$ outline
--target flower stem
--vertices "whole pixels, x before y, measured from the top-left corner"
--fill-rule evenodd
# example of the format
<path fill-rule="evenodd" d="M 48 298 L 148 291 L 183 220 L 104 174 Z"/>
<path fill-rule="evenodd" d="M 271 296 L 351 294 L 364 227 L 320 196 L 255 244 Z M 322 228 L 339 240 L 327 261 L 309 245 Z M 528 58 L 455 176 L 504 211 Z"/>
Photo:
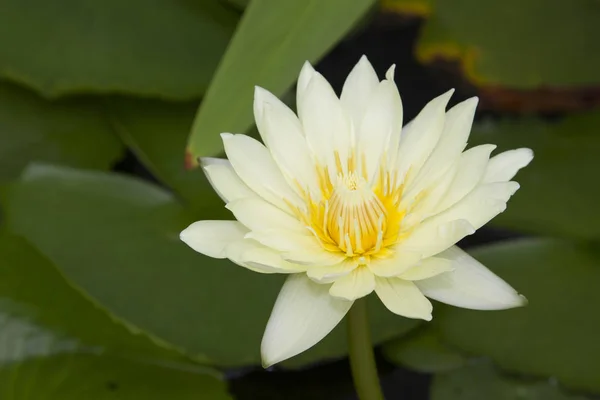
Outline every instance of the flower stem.
<path fill-rule="evenodd" d="M 366 298 L 361 298 L 354 303 L 348 314 L 348 337 L 350 361 L 354 385 L 357 393 L 360 400 L 384 400 L 381 390 L 376 367 L 370 335 L 367 309 Z"/>

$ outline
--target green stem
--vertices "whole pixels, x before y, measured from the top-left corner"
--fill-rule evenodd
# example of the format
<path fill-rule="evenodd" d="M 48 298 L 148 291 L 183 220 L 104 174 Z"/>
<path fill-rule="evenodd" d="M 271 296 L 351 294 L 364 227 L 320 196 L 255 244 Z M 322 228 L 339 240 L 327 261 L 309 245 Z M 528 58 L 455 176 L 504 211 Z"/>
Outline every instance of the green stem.
<path fill-rule="evenodd" d="M 360 400 L 384 400 L 381 390 L 376 367 L 370 335 L 367 309 L 366 298 L 361 298 L 354 303 L 348 314 L 348 337 L 350 361 L 353 379 L 357 394 Z"/>

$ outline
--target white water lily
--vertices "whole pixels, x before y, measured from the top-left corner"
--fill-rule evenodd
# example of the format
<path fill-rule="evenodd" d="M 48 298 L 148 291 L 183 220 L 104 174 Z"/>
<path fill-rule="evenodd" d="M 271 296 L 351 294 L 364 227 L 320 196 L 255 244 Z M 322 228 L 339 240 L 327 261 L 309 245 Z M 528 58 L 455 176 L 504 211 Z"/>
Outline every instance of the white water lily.
<path fill-rule="evenodd" d="M 265 145 L 245 135 L 221 134 L 228 160 L 208 158 L 201 161 L 209 180 L 238 221 L 198 221 L 181 233 L 181 239 L 196 251 L 214 258 L 227 258 L 241 266 L 257 272 L 290 274 L 281 290 L 268 323 L 261 347 L 264 366 L 272 365 L 306 350 L 321 340 L 340 322 L 355 300 L 374 291 L 390 311 L 405 317 L 432 320 L 432 306 L 428 298 L 469 309 L 496 310 L 520 306 L 527 302 L 512 287 L 454 244 L 506 209 L 506 203 L 519 187 L 512 179 L 519 169 L 527 165 L 534 155 L 530 149 L 511 150 L 489 158 L 495 145 L 481 145 L 465 151 L 477 103 L 477 98 L 468 99 L 445 112 L 452 90 L 430 101 L 414 120 L 402 128 L 402 104 L 394 79 L 394 67 L 390 68 L 382 82 L 364 56 L 349 74 L 339 99 L 327 81 L 306 62 L 297 83 L 298 116 L 267 90 L 257 87 L 254 100 L 255 121 Z"/>

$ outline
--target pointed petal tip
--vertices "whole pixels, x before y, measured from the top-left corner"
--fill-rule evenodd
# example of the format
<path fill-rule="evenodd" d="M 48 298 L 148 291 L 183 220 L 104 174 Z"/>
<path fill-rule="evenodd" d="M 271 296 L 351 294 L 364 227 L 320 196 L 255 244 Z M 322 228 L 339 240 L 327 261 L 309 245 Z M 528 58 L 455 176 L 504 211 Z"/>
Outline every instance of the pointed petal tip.
<path fill-rule="evenodd" d="M 396 64 L 392 64 L 385 74 L 386 79 L 390 81 L 394 81 L 395 75 Z"/>
<path fill-rule="evenodd" d="M 234 135 L 231 133 L 221 133 L 220 135 L 223 141 L 224 141 L 233 137 Z"/>

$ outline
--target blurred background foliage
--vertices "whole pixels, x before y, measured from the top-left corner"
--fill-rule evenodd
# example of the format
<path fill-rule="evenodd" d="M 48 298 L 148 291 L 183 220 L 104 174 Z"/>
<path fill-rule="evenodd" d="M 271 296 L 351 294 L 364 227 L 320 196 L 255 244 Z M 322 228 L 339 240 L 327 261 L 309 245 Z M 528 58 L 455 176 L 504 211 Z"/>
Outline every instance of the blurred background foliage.
<path fill-rule="evenodd" d="M 600 1 L 516 0 L 481 2 L 470 0 L 327 0 L 130 0 L 65 0 L 60 2 L 0 0 L 0 203 L 3 211 L 0 235 L 0 398 L 8 400 L 41 399 L 353 399 L 343 325 L 312 349 L 270 371 L 261 371 L 259 341 L 282 281 L 281 277 L 253 274 L 228 262 L 199 256 L 180 242 L 177 234 L 193 220 L 231 218 L 199 169 L 192 169 L 198 156 L 221 156 L 220 131 L 255 133 L 251 105 L 254 84 L 262 86 L 293 104 L 293 83 L 305 59 L 315 63 L 337 90 L 360 55 L 366 54 L 380 74 L 393 62 L 408 121 L 429 99 L 456 86 L 455 102 L 476 94 L 482 99 L 469 145 L 495 143 L 502 149 L 532 147 L 537 157 L 517 178 L 522 187 L 504 213 L 462 245 L 528 297 L 529 307 L 493 313 L 468 311 L 436 304 L 434 322 L 427 324 L 394 316 L 373 299 L 371 314 L 374 345 L 378 348 L 380 371 L 388 398 L 447 400 L 585 400 L 600 395 L 600 245 L 600 157 Z"/>

